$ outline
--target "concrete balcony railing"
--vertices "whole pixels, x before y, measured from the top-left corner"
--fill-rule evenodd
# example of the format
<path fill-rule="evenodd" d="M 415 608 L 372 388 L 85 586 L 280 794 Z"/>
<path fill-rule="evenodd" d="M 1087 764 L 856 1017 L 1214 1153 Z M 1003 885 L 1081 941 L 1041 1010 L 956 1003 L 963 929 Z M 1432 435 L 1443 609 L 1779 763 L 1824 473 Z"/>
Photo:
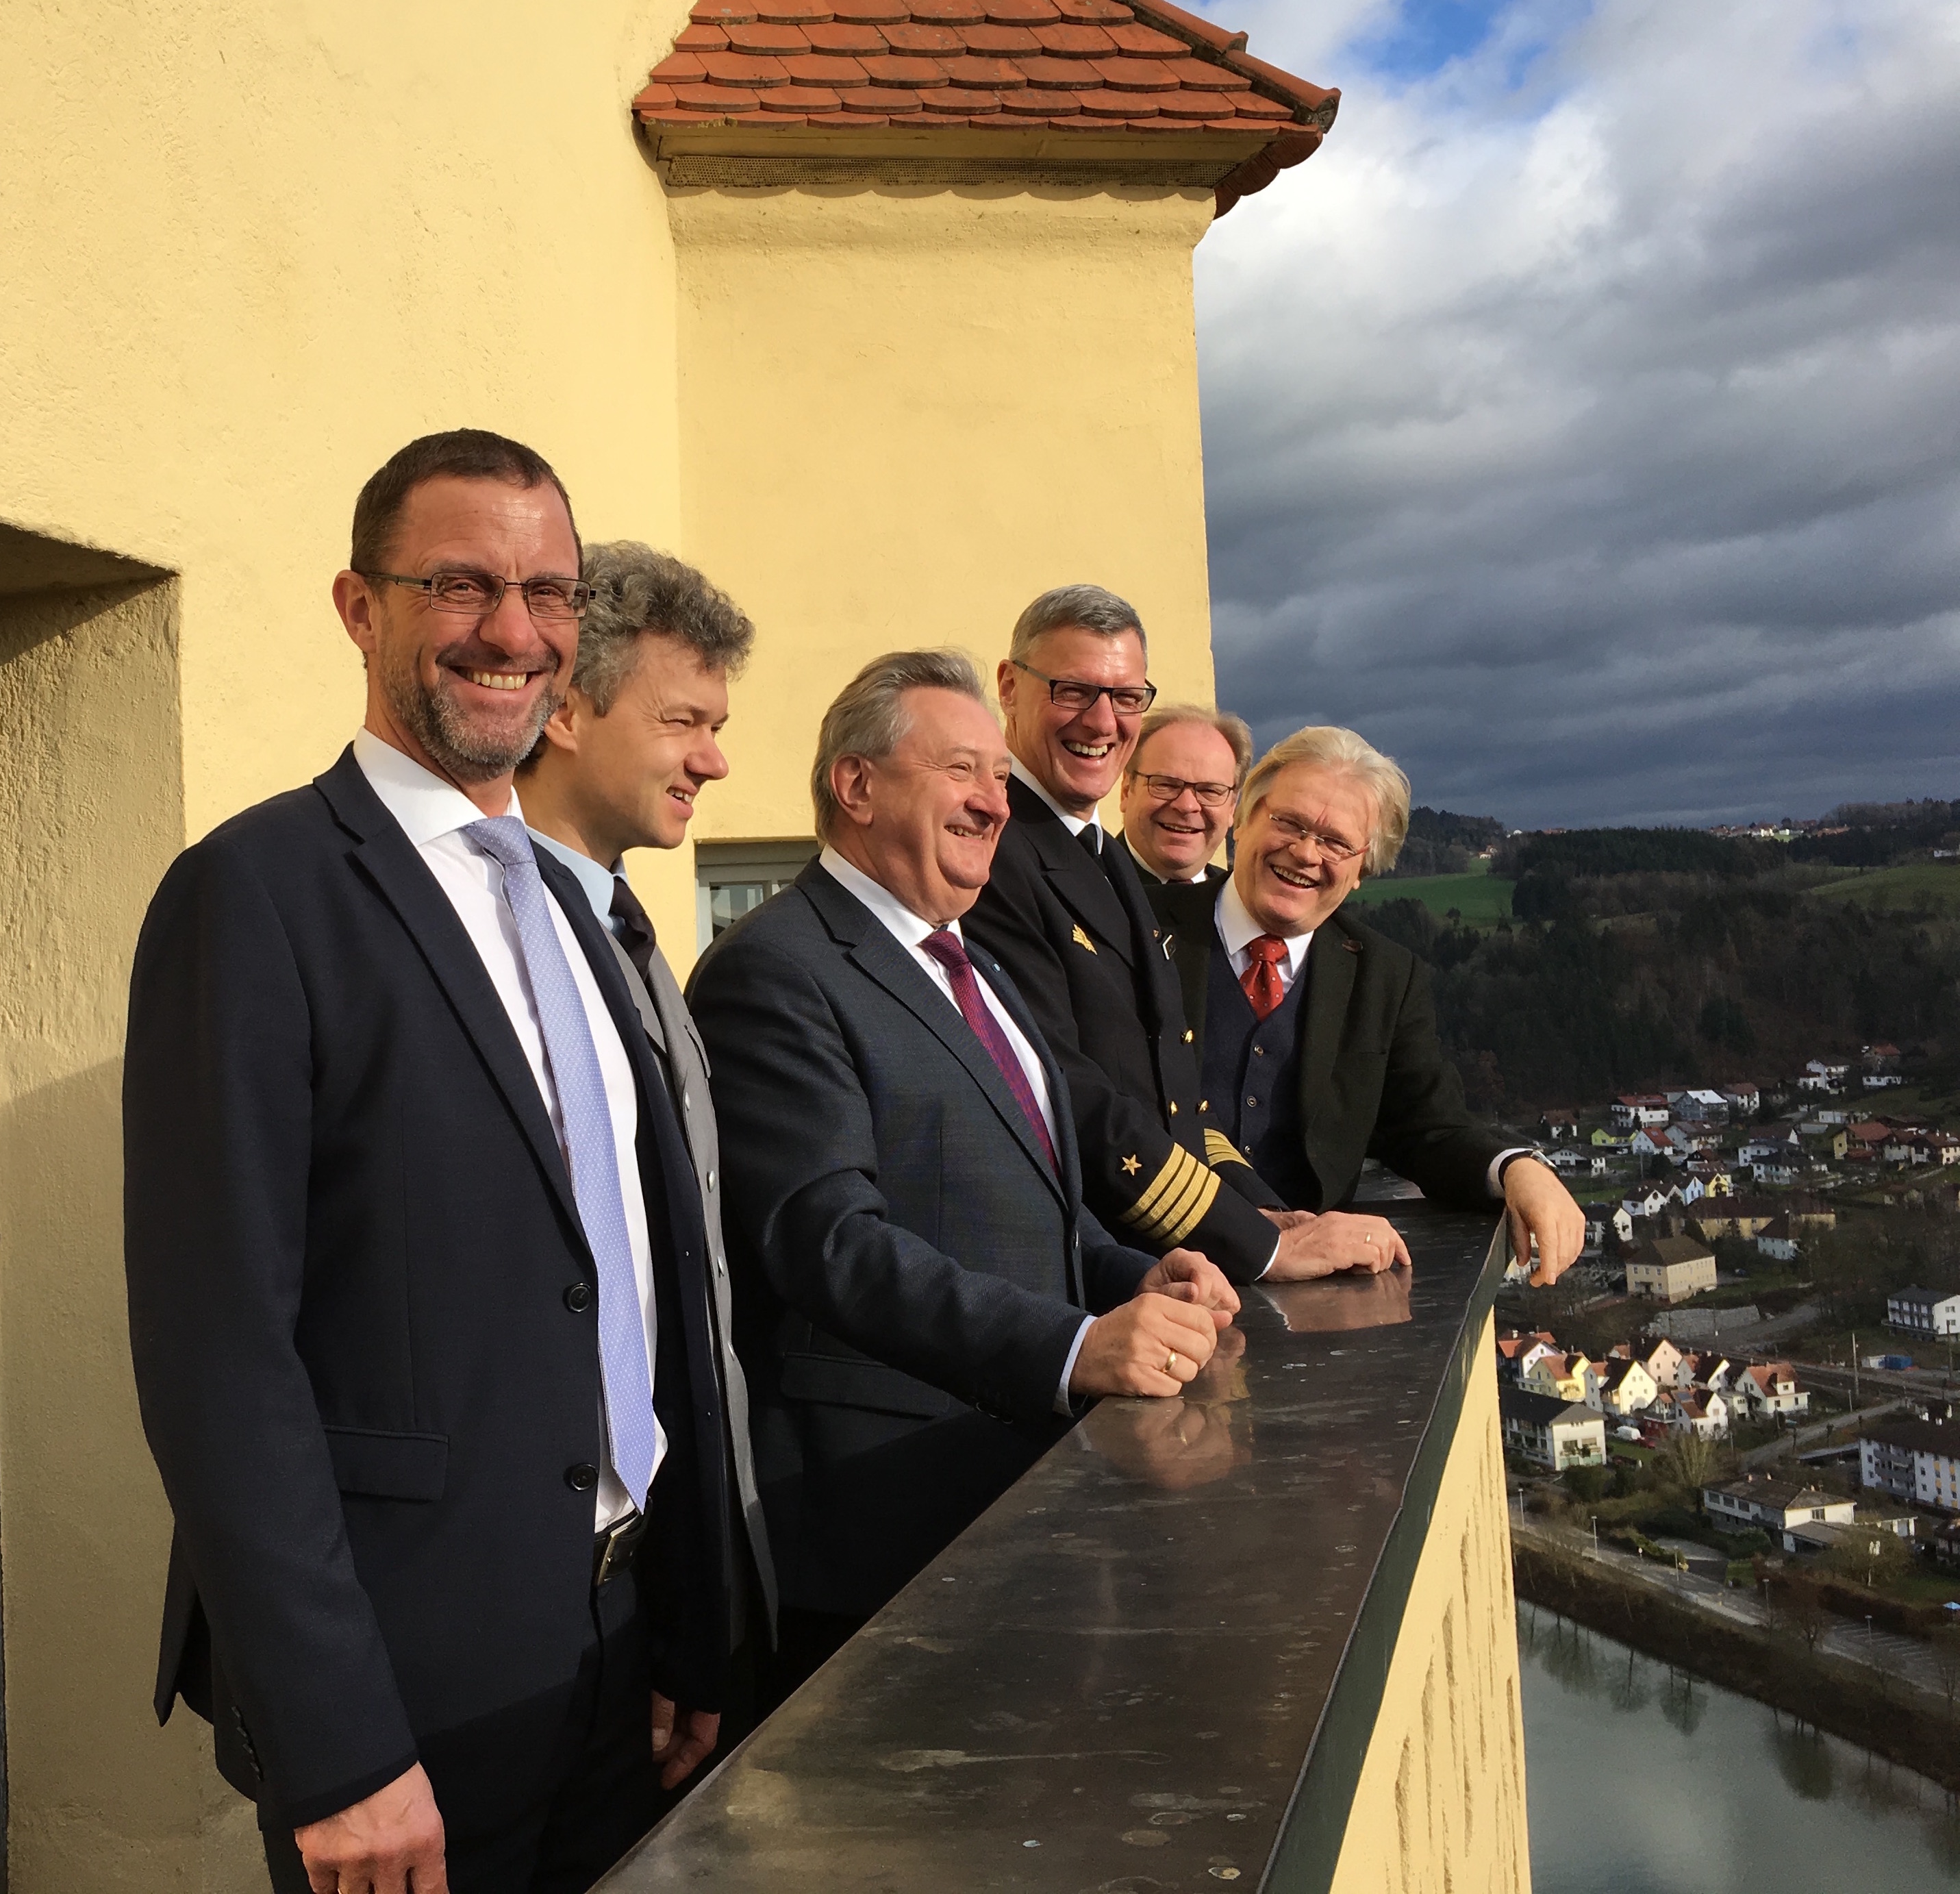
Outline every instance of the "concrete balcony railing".
<path fill-rule="evenodd" d="M 1179 1402 L 1106 1400 L 756 1732 L 603 1883 L 610 1894 L 710 1886 L 724 1894 L 986 1889 L 1148 1894 L 1241 1881 L 1249 1890 L 1525 1890 L 1529 1885 L 1522 1722 L 1489 1311 L 1508 1249 L 1487 1219 L 1393 1205 L 1415 1260 L 1413 1272 L 1249 1291 L 1238 1332 Z"/>

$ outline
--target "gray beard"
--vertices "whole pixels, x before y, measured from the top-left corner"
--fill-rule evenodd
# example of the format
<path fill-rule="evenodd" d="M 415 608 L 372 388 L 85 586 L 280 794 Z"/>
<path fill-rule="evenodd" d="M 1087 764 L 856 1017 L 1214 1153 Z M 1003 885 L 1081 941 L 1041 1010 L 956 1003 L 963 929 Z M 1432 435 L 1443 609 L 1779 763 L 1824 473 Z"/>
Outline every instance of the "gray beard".
<path fill-rule="evenodd" d="M 483 782 L 511 773 L 535 746 L 546 723 L 563 699 L 549 684 L 539 692 L 531 715 L 519 733 L 499 740 L 473 731 L 450 696 L 425 687 L 411 659 L 390 652 L 382 659 L 381 678 L 383 692 L 391 709 L 432 761 L 458 783 Z"/>

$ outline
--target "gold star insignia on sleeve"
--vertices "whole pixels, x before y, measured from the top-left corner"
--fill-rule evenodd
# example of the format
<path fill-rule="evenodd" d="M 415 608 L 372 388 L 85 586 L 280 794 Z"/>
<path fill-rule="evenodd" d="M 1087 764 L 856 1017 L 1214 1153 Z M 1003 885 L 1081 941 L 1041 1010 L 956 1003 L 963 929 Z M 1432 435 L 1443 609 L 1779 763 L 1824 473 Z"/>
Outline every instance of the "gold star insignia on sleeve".
<path fill-rule="evenodd" d="M 1093 954 L 1097 951 L 1093 941 L 1082 925 L 1078 923 L 1074 926 L 1072 938 L 1074 943 Z"/>
<path fill-rule="evenodd" d="M 1140 1160 L 1132 1154 L 1122 1160 L 1122 1167 L 1126 1174 L 1133 1176 L 1138 1173 L 1141 1167 Z"/>

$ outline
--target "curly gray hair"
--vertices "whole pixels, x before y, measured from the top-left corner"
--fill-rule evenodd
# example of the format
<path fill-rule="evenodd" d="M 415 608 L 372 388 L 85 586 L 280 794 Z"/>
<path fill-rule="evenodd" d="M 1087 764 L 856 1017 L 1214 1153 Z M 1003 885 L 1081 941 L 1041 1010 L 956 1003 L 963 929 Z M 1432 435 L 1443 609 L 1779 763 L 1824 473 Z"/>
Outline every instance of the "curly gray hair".
<path fill-rule="evenodd" d="M 675 637 L 695 651 L 703 665 L 732 676 L 738 675 L 753 648 L 754 625 L 735 602 L 696 569 L 673 556 L 637 542 L 622 540 L 585 548 L 581 575 L 592 588 L 591 602 L 581 624 L 573 682 L 605 715 L 638 661 L 641 635 L 655 632 Z"/>

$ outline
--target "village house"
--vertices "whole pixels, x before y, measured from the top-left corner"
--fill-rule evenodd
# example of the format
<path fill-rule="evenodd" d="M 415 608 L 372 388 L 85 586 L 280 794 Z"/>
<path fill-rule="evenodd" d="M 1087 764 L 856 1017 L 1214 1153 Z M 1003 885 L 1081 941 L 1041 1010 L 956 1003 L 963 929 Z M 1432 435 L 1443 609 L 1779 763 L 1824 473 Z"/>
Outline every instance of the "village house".
<path fill-rule="evenodd" d="M 1578 1116 L 1570 1107 L 1548 1108 L 1542 1116 L 1539 1126 L 1540 1135 L 1548 1141 L 1555 1142 L 1563 1140 L 1576 1140 L 1579 1134 Z"/>
<path fill-rule="evenodd" d="M 1938 1291 L 1916 1286 L 1908 1286 L 1888 1294 L 1886 1326 L 1902 1332 L 1922 1335 L 1960 1335 L 1960 1292 Z"/>
<path fill-rule="evenodd" d="M 1712 1523 L 1727 1531 L 1761 1526 L 1780 1533 L 1798 1523 L 1850 1524 L 1855 1517 L 1855 1501 L 1796 1481 L 1761 1475 L 1745 1475 L 1742 1478 L 1703 1488 L 1704 1508 Z"/>
<path fill-rule="evenodd" d="M 1692 1433 L 1704 1439 L 1720 1439 L 1727 1434 L 1729 1425 L 1729 1409 L 1726 1397 L 1718 1393 L 1698 1387 L 1672 1396 L 1672 1407 L 1666 1417 L 1666 1424 L 1672 1430 Z"/>
<path fill-rule="evenodd" d="M 1605 1422 L 1602 1415 L 1580 1402 L 1567 1402 L 1522 1389 L 1500 1386 L 1499 1405 L 1506 1449 L 1558 1473 L 1573 1466 L 1600 1466 L 1605 1459 Z"/>
<path fill-rule="evenodd" d="M 1872 1427 L 1860 1440 L 1860 1482 L 1917 1504 L 1950 1512 L 1960 1512 L 1960 1426 L 1933 1419 L 1884 1421 Z"/>
<path fill-rule="evenodd" d="M 1690 1224 L 1698 1235 L 1707 1243 L 1726 1236 L 1752 1239 L 1774 1220 L 1787 1214 L 1780 1201 L 1755 1195 L 1731 1195 L 1713 1200 L 1704 1199 L 1698 1207 Z"/>
<path fill-rule="evenodd" d="M 1760 1088 L 1753 1081 L 1733 1081 L 1725 1084 L 1720 1089 L 1721 1095 L 1729 1109 L 1732 1118 L 1752 1116 L 1761 1109 L 1761 1096 Z"/>
<path fill-rule="evenodd" d="M 1609 1111 L 1615 1127 L 1627 1131 L 1664 1125 L 1669 1121 L 1669 1110 L 1666 1097 L 1659 1094 L 1624 1094 L 1614 1100 Z"/>
<path fill-rule="evenodd" d="M 1809 1412 L 1809 1394 L 1798 1386 L 1793 1365 L 1787 1361 L 1748 1364 L 1731 1375 L 1729 1393 L 1731 1418 L 1795 1418 Z"/>
<path fill-rule="evenodd" d="M 1789 1218 L 1779 1215 L 1755 1234 L 1754 1241 L 1758 1251 L 1768 1259 L 1783 1262 L 1793 1262 L 1798 1257 L 1801 1248 Z"/>
<path fill-rule="evenodd" d="M 1626 1263 L 1626 1293 L 1673 1304 L 1717 1285 L 1715 1256 L 1703 1244 L 1689 1238 L 1677 1237 L 1654 1240 L 1637 1245 Z"/>
<path fill-rule="evenodd" d="M 1720 1092 L 1705 1088 L 1668 1092 L 1664 1096 L 1668 1106 L 1677 1122 L 1720 1125 L 1728 1122 L 1729 1106 Z"/>
<path fill-rule="evenodd" d="M 1647 1368 L 1638 1360 L 1610 1357 L 1604 1361 L 1589 1364 L 1584 1376 L 1584 1399 L 1586 1405 L 1596 1411 L 1612 1413 L 1623 1420 L 1650 1407 L 1659 1390 Z"/>
<path fill-rule="evenodd" d="M 1672 1340 L 1663 1337 L 1656 1341 L 1640 1359 L 1657 1389 L 1670 1389 L 1687 1383 L 1681 1378 L 1685 1356 Z"/>
<path fill-rule="evenodd" d="M 1520 1385 L 1525 1390 L 1570 1404 L 1585 1401 L 1586 1371 L 1591 1364 L 1584 1354 L 1575 1351 L 1570 1354 L 1548 1351 L 1537 1354 L 1520 1375 Z"/>
<path fill-rule="evenodd" d="M 1521 1332 L 1514 1330 L 1496 1338 L 1500 1375 L 1516 1380 L 1535 1353 L 1544 1353 L 1555 1348 L 1555 1338 L 1548 1332 Z"/>

